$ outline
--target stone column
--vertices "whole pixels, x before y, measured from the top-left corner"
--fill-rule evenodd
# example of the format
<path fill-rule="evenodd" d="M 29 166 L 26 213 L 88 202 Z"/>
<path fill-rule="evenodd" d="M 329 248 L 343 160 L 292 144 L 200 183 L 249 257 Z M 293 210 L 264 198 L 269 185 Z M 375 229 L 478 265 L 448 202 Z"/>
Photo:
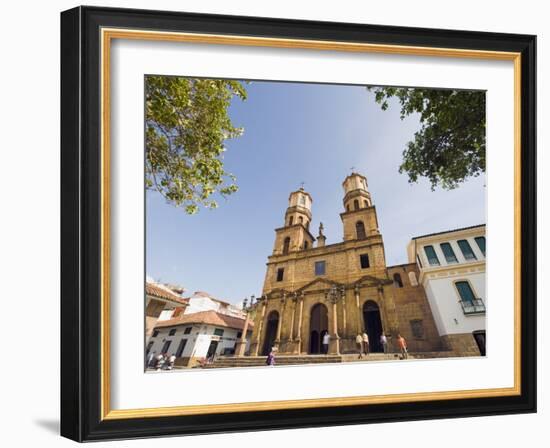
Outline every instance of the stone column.
<path fill-rule="evenodd" d="M 362 334 L 363 332 L 363 327 L 361 319 L 362 315 L 362 311 L 360 307 L 360 288 L 359 286 L 355 286 L 354 291 L 357 310 L 357 334 Z"/>
<path fill-rule="evenodd" d="M 377 289 L 378 289 L 378 296 L 380 304 L 384 304 L 385 314 L 385 321 L 383 324 L 383 330 L 385 334 L 390 333 L 390 337 L 388 341 L 388 347 L 390 352 L 397 352 L 396 338 L 399 331 L 399 327 L 397 319 L 396 307 L 393 299 L 393 295 L 385 295 L 384 290 L 382 285 L 379 285 Z"/>
<path fill-rule="evenodd" d="M 246 335 L 248 330 L 249 322 L 249 314 L 250 313 L 246 312 L 246 317 L 243 329 L 240 340 L 237 342 L 235 350 L 235 356 L 240 357 L 244 356 L 246 349 Z"/>
<path fill-rule="evenodd" d="M 295 320 L 296 304 L 297 300 L 295 294 L 292 298 L 292 304 L 293 302 L 292 309 L 291 321 L 290 330 L 290 335 L 289 340 L 291 343 L 294 339 L 294 326 Z"/>
<path fill-rule="evenodd" d="M 347 321 L 346 302 L 346 291 L 344 290 L 342 297 L 343 318 L 343 332 L 342 336 L 345 337 L 347 336 Z"/>
<path fill-rule="evenodd" d="M 341 299 L 342 317 L 342 327 L 339 335 L 340 337 L 340 342 L 339 347 L 341 351 L 345 351 L 345 350 L 350 348 L 349 343 L 349 339 L 348 316 L 347 318 L 348 313 L 346 299 L 347 290 L 343 287 Z"/>
<path fill-rule="evenodd" d="M 302 332 L 302 328 L 303 306 L 303 296 L 300 296 L 298 300 L 299 300 L 298 326 L 296 342 L 297 354 L 301 354 L 302 350 L 301 348 Z"/>
<path fill-rule="evenodd" d="M 259 323 L 256 338 L 255 346 L 252 350 L 252 347 L 250 352 L 254 354 L 254 356 L 258 356 L 261 342 L 261 336 L 263 328 L 264 319 L 267 305 L 267 297 L 262 298 L 262 305 L 261 316 L 259 320 Z"/>
<path fill-rule="evenodd" d="M 274 345 L 278 351 L 280 347 L 281 337 L 282 327 L 283 323 L 284 313 L 286 306 L 286 294 L 283 294 L 281 301 L 282 301 L 282 305 L 279 317 L 277 329 L 276 338 L 274 342 Z"/>
<path fill-rule="evenodd" d="M 340 353 L 339 343 L 339 339 L 337 321 L 337 302 L 335 299 L 332 304 L 333 324 L 332 323 L 333 329 L 333 333 L 330 339 L 329 353 L 339 355 Z"/>

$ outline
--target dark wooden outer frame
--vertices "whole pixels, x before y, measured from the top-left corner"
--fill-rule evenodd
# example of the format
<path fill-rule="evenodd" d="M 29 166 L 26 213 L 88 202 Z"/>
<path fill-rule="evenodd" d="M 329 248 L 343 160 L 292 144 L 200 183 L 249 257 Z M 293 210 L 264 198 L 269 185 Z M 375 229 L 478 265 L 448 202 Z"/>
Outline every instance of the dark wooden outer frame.
<path fill-rule="evenodd" d="M 81 441 L 252 430 L 290 428 L 534 412 L 536 408 L 536 172 L 535 123 L 536 97 L 535 36 L 289 20 L 89 7 L 79 7 L 61 13 L 61 344 L 61 435 Z M 521 53 L 521 358 L 521 395 L 514 396 L 326 407 L 316 408 L 105 420 L 101 420 L 101 210 L 100 29 L 104 27 L 211 34 L 348 42 L 512 52 Z"/>

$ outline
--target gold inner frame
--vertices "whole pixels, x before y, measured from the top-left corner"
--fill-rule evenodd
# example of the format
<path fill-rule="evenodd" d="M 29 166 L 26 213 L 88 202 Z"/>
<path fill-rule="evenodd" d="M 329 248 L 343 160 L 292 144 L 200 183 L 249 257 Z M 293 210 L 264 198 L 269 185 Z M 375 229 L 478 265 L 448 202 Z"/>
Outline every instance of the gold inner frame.
<path fill-rule="evenodd" d="M 149 31 L 125 29 L 101 28 L 101 208 L 102 212 L 101 221 L 101 349 L 101 420 L 173 416 L 252 411 L 315 408 L 323 407 L 458 399 L 521 395 L 521 322 L 520 318 L 521 308 L 521 170 L 521 53 L 377 44 L 239 36 Z M 110 355 L 110 148 L 110 48 L 113 39 L 160 41 L 298 49 L 445 57 L 513 61 L 514 66 L 514 261 L 514 387 L 468 390 L 329 398 L 180 406 L 115 410 L 110 408 Z"/>

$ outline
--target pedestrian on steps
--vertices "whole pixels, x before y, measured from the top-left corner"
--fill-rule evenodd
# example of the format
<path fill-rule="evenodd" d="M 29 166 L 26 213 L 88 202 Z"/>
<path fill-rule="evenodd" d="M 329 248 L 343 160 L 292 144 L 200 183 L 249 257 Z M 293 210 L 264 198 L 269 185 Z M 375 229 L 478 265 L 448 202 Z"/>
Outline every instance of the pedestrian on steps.
<path fill-rule="evenodd" d="M 356 339 L 356 343 L 359 354 L 358 359 L 361 359 L 363 356 L 363 339 L 361 334 L 357 334 Z"/>
<path fill-rule="evenodd" d="M 380 337 L 380 343 L 383 349 L 383 353 L 387 354 L 387 338 L 385 334 L 383 332 Z"/>
<path fill-rule="evenodd" d="M 408 359 L 407 343 L 406 342 L 405 338 L 403 338 L 399 333 L 397 336 L 397 340 L 398 346 L 400 350 L 402 355 L 402 359 Z"/>
<path fill-rule="evenodd" d="M 362 336 L 363 342 L 363 346 L 365 355 L 369 355 L 370 351 L 369 342 L 369 338 L 366 332 L 364 332 Z"/>
<path fill-rule="evenodd" d="M 274 366 L 275 364 L 275 352 L 273 348 L 272 348 L 268 355 L 266 360 L 266 364 L 269 366 Z"/>
<path fill-rule="evenodd" d="M 323 348 L 323 352 L 325 355 L 328 354 L 328 350 L 330 341 L 330 336 L 328 332 L 326 332 L 323 336 L 322 340 Z"/>

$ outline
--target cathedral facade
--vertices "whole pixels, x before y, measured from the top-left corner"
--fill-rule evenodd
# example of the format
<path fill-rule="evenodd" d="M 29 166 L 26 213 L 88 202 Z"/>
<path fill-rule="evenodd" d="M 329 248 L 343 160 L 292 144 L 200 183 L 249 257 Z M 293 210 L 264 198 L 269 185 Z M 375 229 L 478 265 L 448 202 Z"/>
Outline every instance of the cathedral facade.
<path fill-rule="evenodd" d="M 280 354 L 296 355 L 319 354 L 323 352 L 323 340 L 329 335 L 328 354 L 357 353 L 355 338 L 364 332 L 368 334 L 371 352 L 381 352 L 383 348 L 380 342 L 381 334 L 387 335 L 389 350 L 396 351 L 396 338 L 399 333 L 407 340 L 409 351 L 420 352 L 432 352 L 444 349 L 436 327 L 424 289 L 418 282 L 418 268 L 416 262 L 395 266 L 386 266 L 383 239 L 379 229 L 376 210 L 368 188 L 367 179 L 359 173 L 352 173 L 343 182 L 343 210 L 341 214 L 344 241 L 326 246 L 322 223 L 315 237 L 310 231 L 312 196 L 302 188 L 290 194 L 283 227 L 275 229 L 275 241 L 272 254 L 268 258 L 262 295 L 255 306 L 254 329 L 251 339 L 250 356 L 264 356 L 273 348 Z"/>

